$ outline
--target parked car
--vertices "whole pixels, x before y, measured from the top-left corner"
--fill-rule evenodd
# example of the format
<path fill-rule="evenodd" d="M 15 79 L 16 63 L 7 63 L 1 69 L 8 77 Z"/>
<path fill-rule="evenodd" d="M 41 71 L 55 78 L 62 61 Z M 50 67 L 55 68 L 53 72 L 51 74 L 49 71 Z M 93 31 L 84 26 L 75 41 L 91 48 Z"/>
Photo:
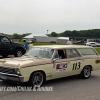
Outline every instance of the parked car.
<path fill-rule="evenodd" d="M 8 59 L 10 58 L 0 59 L 0 79 L 3 80 L 7 81 L 8 80 L 12 82 L 14 81 L 17 82 L 27 82 L 31 85 L 34 86 L 40 86 L 46 81 L 59 78 L 64 77 L 75 75 L 79 75 L 81 78 L 88 79 L 90 76 L 92 71 L 100 69 L 100 56 L 93 47 L 87 46 L 69 45 L 50 45 L 46 46 L 35 46 L 33 47 L 24 55 L 22 57 L 14 58 Z"/>
<path fill-rule="evenodd" d="M 86 44 L 86 41 L 77 41 L 73 44 L 84 45 Z"/>
<path fill-rule="evenodd" d="M 4 56 L 2 57 L 7 57 L 9 55 L 14 55 L 15 57 L 19 57 L 23 55 L 24 53 L 25 55 L 26 50 L 24 46 L 24 45 L 17 43 L 15 43 L 7 37 L 5 36 L 1 36 L 0 34 L 0 55 Z"/>
<path fill-rule="evenodd" d="M 89 42 L 85 44 L 88 46 L 98 46 L 99 48 L 100 44 L 96 42 Z"/>
<path fill-rule="evenodd" d="M 36 42 L 36 39 L 34 38 L 23 38 L 22 41 L 24 42 L 31 43 Z"/>

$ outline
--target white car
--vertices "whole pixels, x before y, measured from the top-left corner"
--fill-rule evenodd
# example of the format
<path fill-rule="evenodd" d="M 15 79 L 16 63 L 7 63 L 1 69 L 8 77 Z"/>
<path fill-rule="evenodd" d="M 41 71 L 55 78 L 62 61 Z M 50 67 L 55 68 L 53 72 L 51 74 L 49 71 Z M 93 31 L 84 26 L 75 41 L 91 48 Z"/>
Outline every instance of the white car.
<path fill-rule="evenodd" d="M 88 46 L 100 46 L 100 44 L 96 42 L 89 42 L 85 44 Z"/>

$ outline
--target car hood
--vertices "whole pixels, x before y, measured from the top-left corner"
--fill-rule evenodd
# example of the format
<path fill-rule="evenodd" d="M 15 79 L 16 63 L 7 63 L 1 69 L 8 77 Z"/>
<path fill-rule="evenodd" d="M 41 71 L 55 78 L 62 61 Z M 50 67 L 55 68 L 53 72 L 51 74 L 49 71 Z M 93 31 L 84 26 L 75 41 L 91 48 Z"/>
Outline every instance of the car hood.
<path fill-rule="evenodd" d="M 37 57 L 33 58 L 24 56 L 23 57 L 11 58 L 0 59 L 0 66 L 9 67 L 20 68 L 27 67 L 35 65 L 46 64 L 51 63 L 51 59 L 35 58 Z"/>
<path fill-rule="evenodd" d="M 11 42 L 14 44 L 22 46 L 24 45 L 16 42 Z"/>

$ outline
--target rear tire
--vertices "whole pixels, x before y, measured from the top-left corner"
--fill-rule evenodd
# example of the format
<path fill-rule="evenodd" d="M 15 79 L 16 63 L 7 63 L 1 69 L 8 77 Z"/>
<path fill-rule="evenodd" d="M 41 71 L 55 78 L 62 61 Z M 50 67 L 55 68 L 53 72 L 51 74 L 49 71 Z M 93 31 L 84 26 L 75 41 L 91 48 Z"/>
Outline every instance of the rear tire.
<path fill-rule="evenodd" d="M 85 66 L 82 71 L 80 75 L 80 78 L 87 79 L 91 76 L 91 67 L 89 66 Z"/>
<path fill-rule="evenodd" d="M 20 57 L 24 54 L 23 53 L 22 49 L 17 49 L 15 52 L 14 56 L 16 57 Z"/>

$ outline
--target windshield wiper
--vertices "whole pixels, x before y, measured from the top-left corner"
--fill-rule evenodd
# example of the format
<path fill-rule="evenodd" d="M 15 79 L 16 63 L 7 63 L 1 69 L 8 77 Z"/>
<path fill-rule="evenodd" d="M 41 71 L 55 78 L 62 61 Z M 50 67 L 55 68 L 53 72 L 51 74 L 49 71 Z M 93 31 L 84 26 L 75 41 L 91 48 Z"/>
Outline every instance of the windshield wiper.
<path fill-rule="evenodd" d="M 36 56 L 33 57 L 41 58 L 42 57 Z"/>
<path fill-rule="evenodd" d="M 22 55 L 25 56 L 26 56 L 30 58 L 32 56 L 26 55 Z"/>
<path fill-rule="evenodd" d="M 22 55 L 25 56 L 29 56 L 27 55 Z"/>

